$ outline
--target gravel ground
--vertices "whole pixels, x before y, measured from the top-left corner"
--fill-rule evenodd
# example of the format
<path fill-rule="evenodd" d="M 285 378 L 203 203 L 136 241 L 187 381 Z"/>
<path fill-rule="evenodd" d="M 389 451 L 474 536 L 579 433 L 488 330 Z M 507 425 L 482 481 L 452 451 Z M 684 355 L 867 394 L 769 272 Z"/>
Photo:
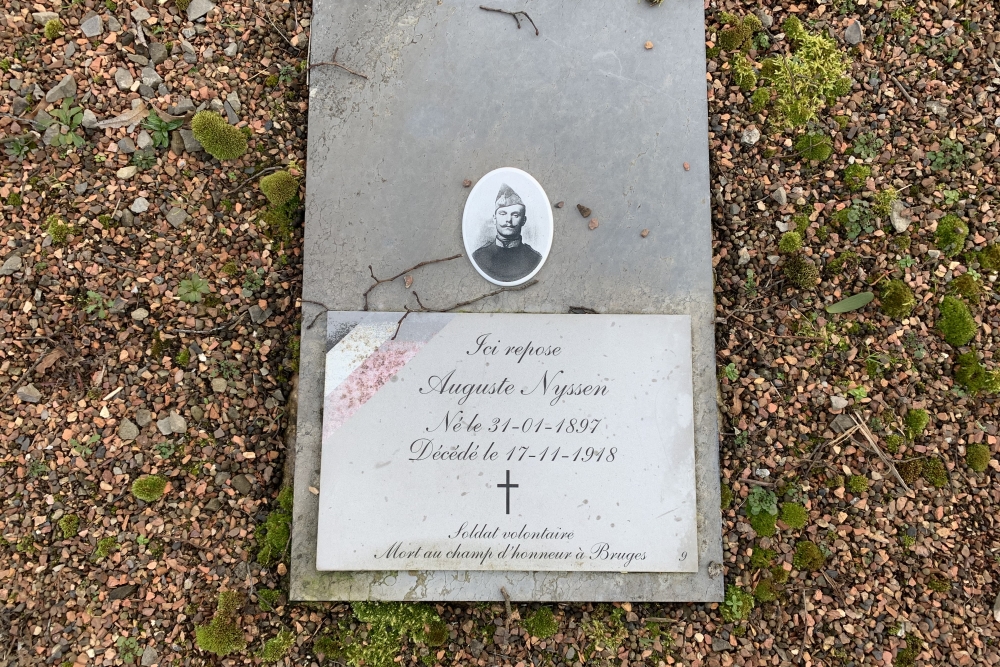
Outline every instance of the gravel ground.
<path fill-rule="evenodd" d="M 389 664 L 473 664 L 896 665 L 996 665 L 1000 630 L 991 610 L 1000 586 L 1000 497 L 994 352 L 1000 327 L 992 246 L 997 240 L 998 89 L 1000 82 L 998 8 L 991 2 L 833 0 L 818 4 L 708 3 L 709 81 L 723 482 L 733 497 L 723 510 L 728 604 L 551 605 L 552 624 L 538 605 L 428 605 L 423 627 L 390 626 Z M 101 665 L 304 664 L 357 662 L 376 641 L 383 622 L 345 604 L 287 605 L 280 503 L 288 412 L 297 357 L 301 277 L 301 212 L 281 234 L 256 219 L 265 206 L 257 176 L 282 167 L 299 176 L 305 171 L 309 7 L 302 3 L 163 3 L 10 2 L 0 25 L 0 136 L 7 154 L 0 159 L 0 459 L 4 488 L 0 521 L 0 664 Z M 853 87 L 800 130 L 783 129 L 767 108 L 756 114 L 731 74 L 738 50 L 718 50 L 725 10 L 741 18 L 759 11 L 763 25 L 743 48 L 751 64 L 790 50 L 782 22 L 795 14 L 810 31 L 831 34 L 849 61 Z M 197 149 L 184 124 L 160 137 L 140 123 L 150 108 L 186 123 L 198 107 L 217 109 L 249 134 L 249 152 L 223 164 Z M 221 590 L 243 595 L 230 618 L 247 647 L 221 658 L 198 649 L 195 628 L 212 620 Z M 967 337 L 949 332 L 947 296 L 966 304 L 973 319 Z M 797 142 L 805 131 L 829 138 L 830 157 L 809 161 Z M 162 498 L 141 501 L 131 485 L 152 475 L 166 480 Z M 838 315 L 826 307 L 867 291 L 875 301 Z M 70 132 L 45 126 L 69 93 Z M 797 229 L 804 247 L 778 249 L 783 232 Z M 951 214 L 970 230 L 964 239 L 945 235 Z M 44 11 L 54 12 L 63 25 L 46 36 Z M 922 409 L 930 419 L 923 430 L 906 421 Z M 803 541 L 816 545 L 813 561 L 800 554 Z M 879 198 L 893 187 L 897 204 Z"/>

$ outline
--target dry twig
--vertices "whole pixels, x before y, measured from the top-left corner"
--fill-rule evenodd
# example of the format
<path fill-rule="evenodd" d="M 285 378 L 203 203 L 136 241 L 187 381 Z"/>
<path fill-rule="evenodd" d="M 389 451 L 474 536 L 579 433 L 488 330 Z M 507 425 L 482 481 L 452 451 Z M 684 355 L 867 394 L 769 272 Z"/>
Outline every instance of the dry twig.
<path fill-rule="evenodd" d="M 867 426 L 855 415 L 850 416 L 858 426 L 855 428 L 861 431 L 871 448 L 890 469 L 894 476 L 902 486 L 906 493 L 910 493 L 912 490 L 904 481 L 893 462 L 877 444 L 873 435 Z"/>
<path fill-rule="evenodd" d="M 31 374 L 34 370 L 42 361 L 46 356 L 49 351 L 49 347 L 47 345 L 38 358 L 27 371 L 23 373 L 16 383 L 1 396 L 0 397 L 0 403 L 4 400 L 18 389 L 21 385 Z"/>
<path fill-rule="evenodd" d="M 363 311 L 369 311 L 369 303 L 368 298 L 370 293 L 381 284 L 391 282 L 418 268 L 428 265 L 452 260 L 461 257 L 461 253 L 446 258 L 424 261 L 417 264 L 400 272 L 388 279 L 379 279 L 375 276 L 371 265 L 368 266 L 371 277 L 375 282 L 363 293 L 364 303 Z"/>
<path fill-rule="evenodd" d="M 449 312 L 458 308 L 472 304 L 482 300 L 505 292 L 520 291 L 531 287 L 539 282 L 538 280 L 532 280 L 522 285 L 502 288 L 469 300 L 460 302 L 445 308 L 437 309 L 427 308 L 421 301 L 415 290 L 413 293 L 422 311 L 427 312 Z"/>
<path fill-rule="evenodd" d="M 523 15 L 531 24 L 535 30 L 536 36 L 539 36 L 539 30 L 529 15 L 523 11 L 511 11 L 483 6 L 481 4 L 480 9 L 487 11 L 510 15 L 515 19 L 518 29 L 522 28 L 517 14 Z"/>
<path fill-rule="evenodd" d="M 311 70 L 315 67 L 324 66 L 332 66 L 337 67 L 343 70 L 367 80 L 368 76 L 352 69 L 341 63 L 336 60 L 337 54 L 339 50 L 339 46 L 335 51 L 331 61 L 323 61 L 310 64 L 308 69 Z"/>

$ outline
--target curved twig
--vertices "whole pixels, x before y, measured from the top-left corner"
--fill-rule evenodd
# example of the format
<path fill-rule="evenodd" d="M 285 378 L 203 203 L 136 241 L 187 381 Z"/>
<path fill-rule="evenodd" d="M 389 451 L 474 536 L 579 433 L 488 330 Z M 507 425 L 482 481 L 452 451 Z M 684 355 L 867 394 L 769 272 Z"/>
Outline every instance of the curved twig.
<path fill-rule="evenodd" d="M 531 24 L 535 31 L 537 37 L 539 34 L 539 30 L 529 15 L 524 11 L 511 11 L 495 8 L 488 7 L 480 5 L 480 9 L 493 12 L 500 13 L 512 16 L 517 24 L 517 29 L 521 28 L 520 20 L 518 18 L 518 14 L 523 15 Z"/>
<path fill-rule="evenodd" d="M 410 272 L 427 265 L 448 261 L 462 257 L 462 254 L 457 254 L 449 257 L 421 262 L 400 272 L 388 279 L 378 279 L 375 275 L 371 265 L 368 266 L 370 274 L 374 282 L 363 294 L 364 302 L 363 311 L 369 311 L 369 303 L 368 299 L 369 295 L 375 288 L 381 284 L 393 281 L 401 277 Z"/>
<path fill-rule="evenodd" d="M 418 304 L 423 312 L 449 312 L 458 308 L 472 304 L 482 300 L 505 292 L 520 291 L 531 287 L 539 282 L 536 278 L 522 285 L 511 287 L 505 287 L 466 301 L 460 302 L 446 308 L 438 309 L 427 308 L 421 301 L 416 291 L 412 292 Z"/>

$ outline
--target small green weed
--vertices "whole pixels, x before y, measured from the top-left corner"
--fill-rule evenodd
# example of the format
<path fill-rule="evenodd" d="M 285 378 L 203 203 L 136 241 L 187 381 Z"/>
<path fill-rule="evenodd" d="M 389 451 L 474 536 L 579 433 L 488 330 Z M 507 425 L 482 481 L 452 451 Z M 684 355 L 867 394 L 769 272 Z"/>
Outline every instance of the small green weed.
<path fill-rule="evenodd" d="M 177 295 L 179 299 L 188 303 L 197 303 L 202 301 L 204 295 L 209 293 L 210 289 L 207 281 L 195 273 L 192 273 L 189 278 L 181 281 L 179 286 Z"/>

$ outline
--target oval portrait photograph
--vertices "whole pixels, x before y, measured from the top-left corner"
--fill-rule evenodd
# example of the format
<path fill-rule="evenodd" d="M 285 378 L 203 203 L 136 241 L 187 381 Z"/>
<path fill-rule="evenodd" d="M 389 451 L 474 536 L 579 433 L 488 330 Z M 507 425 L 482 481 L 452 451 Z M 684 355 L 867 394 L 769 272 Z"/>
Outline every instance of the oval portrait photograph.
<path fill-rule="evenodd" d="M 515 286 L 530 280 L 542 267 L 551 249 L 553 234 L 553 217 L 550 203 L 541 185 L 530 175 L 519 169 L 506 167 L 494 170 L 482 177 L 470 192 L 463 214 L 463 238 L 467 256 L 480 274 L 489 281 L 500 286 Z"/>

